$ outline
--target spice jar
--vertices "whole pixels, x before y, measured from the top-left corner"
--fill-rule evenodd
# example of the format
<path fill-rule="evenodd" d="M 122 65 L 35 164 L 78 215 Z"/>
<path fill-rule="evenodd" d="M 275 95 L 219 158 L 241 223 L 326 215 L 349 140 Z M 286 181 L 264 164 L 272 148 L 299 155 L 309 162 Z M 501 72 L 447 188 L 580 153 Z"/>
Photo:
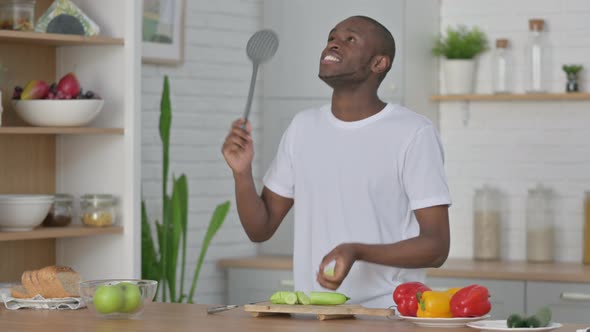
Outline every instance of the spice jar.
<path fill-rule="evenodd" d="M 496 47 L 493 53 L 492 72 L 493 92 L 497 94 L 509 93 L 509 89 L 508 86 L 510 81 L 511 81 L 509 76 L 511 72 L 509 55 L 508 48 L 508 39 L 496 39 Z"/>
<path fill-rule="evenodd" d="M 54 202 L 51 207 L 49 212 L 41 225 L 48 227 L 63 227 L 68 225 L 71 223 L 73 214 L 73 196 L 68 194 L 56 194 L 54 197 Z"/>
<path fill-rule="evenodd" d="M 541 19 L 531 19 L 529 22 L 529 36 L 525 48 L 526 53 L 525 60 L 525 91 L 528 93 L 541 93 L 546 91 L 547 72 L 545 72 L 545 68 L 550 67 L 548 63 L 550 48 L 548 44 L 548 39 L 544 31 L 545 21 Z"/>
<path fill-rule="evenodd" d="M 474 198 L 474 235 L 473 239 L 474 249 L 474 259 L 479 260 L 496 260 L 500 259 L 501 253 L 501 192 L 484 184 L 483 188 L 476 190 Z"/>
<path fill-rule="evenodd" d="M 585 217 L 584 230 L 584 245 L 583 260 L 584 264 L 590 264 L 590 190 L 586 194 L 584 207 L 585 213 L 584 212 Z"/>
<path fill-rule="evenodd" d="M 81 197 L 80 202 L 82 223 L 87 226 L 102 227 L 114 225 L 115 219 L 115 200 L 112 195 L 104 194 L 86 194 Z"/>
<path fill-rule="evenodd" d="M 553 194 L 551 190 L 539 184 L 537 187 L 528 191 L 526 215 L 526 226 L 527 260 L 533 262 L 548 262 L 553 261 L 554 257 L 555 239 L 555 231 L 553 211 Z"/>
<path fill-rule="evenodd" d="M 9 30 L 30 31 L 34 30 L 35 0 L 5 0 L 0 2 L 0 29 Z"/>

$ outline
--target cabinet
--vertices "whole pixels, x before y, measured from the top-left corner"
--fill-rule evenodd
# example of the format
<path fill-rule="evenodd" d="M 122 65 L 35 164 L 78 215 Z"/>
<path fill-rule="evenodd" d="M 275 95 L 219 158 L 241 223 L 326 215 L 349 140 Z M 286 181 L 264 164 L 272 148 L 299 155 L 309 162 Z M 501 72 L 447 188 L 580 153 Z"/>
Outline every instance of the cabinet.
<path fill-rule="evenodd" d="M 20 233 L 0 233 L 0 282 L 11 282 L 19 279 L 22 271 L 52 264 L 68 265 L 80 272 L 83 278 L 139 277 L 140 273 L 139 154 L 139 81 L 140 67 L 139 20 L 141 4 L 139 0 L 121 2 L 116 0 L 73 0 L 77 5 L 101 26 L 101 37 L 89 37 L 0 30 L 0 61 L 7 70 L 0 85 L 2 91 L 4 112 L 0 132 L 0 156 L 3 165 L 0 174 L 0 193 L 51 194 L 58 192 L 70 193 L 77 197 L 85 193 L 110 193 L 117 197 L 117 227 L 97 229 L 74 226 L 58 229 L 41 229 Z M 32 79 L 42 79 L 52 82 L 69 72 L 75 72 L 83 88 L 97 91 L 105 101 L 103 110 L 89 128 L 48 128 L 28 126 L 18 118 L 12 109 L 9 98 L 15 85 L 22 85 Z M 36 12 L 39 17 L 51 4 L 52 0 L 37 0 Z"/>
<path fill-rule="evenodd" d="M 439 32 L 439 0 L 416 1 L 404 0 L 369 0 L 365 1 L 343 0 L 325 0 L 312 2 L 305 0 L 274 0 L 263 2 L 264 27 L 274 29 L 280 37 L 280 46 L 274 58 L 262 67 L 262 124 L 263 132 L 260 141 L 262 145 L 262 171 L 266 171 L 275 154 L 280 138 L 295 114 L 304 109 L 331 103 L 331 88 L 318 78 L 320 55 L 326 44 L 329 32 L 338 22 L 355 15 L 365 15 L 376 19 L 390 30 L 396 41 L 396 54 L 392 68 L 381 85 L 379 95 L 385 101 L 402 104 L 431 118 L 434 123 L 438 123 L 435 105 L 429 102 L 428 97 L 437 91 L 438 73 L 436 59 L 431 54 L 432 38 Z M 262 254 L 292 254 L 293 240 L 293 219 L 290 213 L 272 239 L 261 245 L 260 250 Z"/>

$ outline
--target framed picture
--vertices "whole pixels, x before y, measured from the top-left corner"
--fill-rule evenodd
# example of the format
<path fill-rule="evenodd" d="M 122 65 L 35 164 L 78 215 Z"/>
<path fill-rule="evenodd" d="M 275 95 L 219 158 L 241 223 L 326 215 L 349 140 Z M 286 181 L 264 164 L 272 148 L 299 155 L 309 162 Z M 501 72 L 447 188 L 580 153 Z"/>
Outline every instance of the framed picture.
<path fill-rule="evenodd" d="M 142 60 L 144 63 L 167 64 L 172 65 L 182 63 L 184 56 L 184 22 L 185 0 L 143 0 L 142 37 Z"/>

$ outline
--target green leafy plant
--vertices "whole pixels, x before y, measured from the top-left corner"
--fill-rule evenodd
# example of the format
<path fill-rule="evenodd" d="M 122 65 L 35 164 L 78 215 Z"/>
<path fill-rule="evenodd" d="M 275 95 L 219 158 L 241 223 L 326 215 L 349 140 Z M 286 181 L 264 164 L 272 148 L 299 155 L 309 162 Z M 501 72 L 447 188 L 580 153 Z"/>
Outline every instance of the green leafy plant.
<path fill-rule="evenodd" d="M 455 29 L 448 27 L 446 36 L 439 35 L 431 52 L 436 56 L 443 56 L 449 59 L 471 59 L 488 49 L 486 35 L 476 27 L 473 27 L 470 31 L 466 26 L 460 25 Z"/>
<path fill-rule="evenodd" d="M 159 281 L 157 294 L 161 294 L 161 300 L 165 302 L 169 298 L 171 302 L 181 302 L 193 303 L 194 294 L 202 265 L 210 243 L 226 218 L 230 205 L 229 201 L 220 204 L 215 208 L 207 229 L 192 279 L 190 291 L 186 295 L 184 287 L 187 247 L 188 201 L 188 188 L 187 179 L 184 174 L 177 178 L 172 176 L 172 196 L 168 195 L 167 190 L 168 182 L 170 131 L 172 116 L 168 77 L 165 76 L 160 108 L 159 131 L 163 147 L 162 184 L 162 197 L 163 205 L 161 223 L 156 219 L 157 249 L 154 242 L 144 200 L 141 205 L 142 221 L 141 233 L 142 249 L 142 278 Z M 177 272 L 179 253 L 181 254 L 181 272 L 179 289 L 177 289 Z"/>
<path fill-rule="evenodd" d="M 562 68 L 565 73 L 569 76 L 570 75 L 577 75 L 583 68 L 583 66 L 581 65 L 563 65 Z"/>

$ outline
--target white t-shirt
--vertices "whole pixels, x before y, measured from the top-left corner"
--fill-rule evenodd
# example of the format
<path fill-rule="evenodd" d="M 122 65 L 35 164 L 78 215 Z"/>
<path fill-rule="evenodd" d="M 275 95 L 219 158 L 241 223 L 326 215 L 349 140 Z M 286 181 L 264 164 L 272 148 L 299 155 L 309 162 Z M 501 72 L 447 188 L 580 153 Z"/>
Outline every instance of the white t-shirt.
<path fill-rule="evenodd" d="M 316 275 L 323 257 L 340 244 L 354 242 L 369 244 L 389 244 L 417 236 L 420 228 L 412 210 L 433 206 L 451 204 L 443 163 L 443 150 L 436 131 L 429 119 L 398 105 L 388 104 L 384 109 L 369 118 L 352 122 L 341 121 L 332 114 L 330 105 L 298 113 L 282 137 L 277 154 L 263 180 L 265 186 L 278 195 L 294 199 L 294 275 L 295 289 L 303 291 L 327 291 L 316 282 Z M 392 294 L 396 286 L 405 281 L 424 281 L 424 269 L 403 269 L 356 261 L 338 290 L 351 298 L 351 303 L 360 303 L 369 307 L 388 307 L 394 304 Z"/>

